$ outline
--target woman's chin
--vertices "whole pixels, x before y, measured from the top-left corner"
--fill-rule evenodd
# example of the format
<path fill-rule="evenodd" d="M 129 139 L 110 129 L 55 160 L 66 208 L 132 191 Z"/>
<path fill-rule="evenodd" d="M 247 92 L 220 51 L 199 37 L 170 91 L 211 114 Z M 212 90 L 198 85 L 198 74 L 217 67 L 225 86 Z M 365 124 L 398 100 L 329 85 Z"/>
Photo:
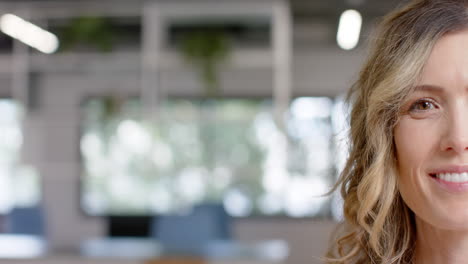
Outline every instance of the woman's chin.
<path fill-rule="evenodd" d="M 444 230 L 460 231 L 464 231 L 468 232 L 468 205 L 463 206 L 455 205 L 447 205 L 444 209 L 440 210 L 434 209 L 431 213 L 427 214 L 418 214 L 422 216 L 418 216 L 416 213 L 416 222 L 419 230 L 419 225 L 427 225 L 431 226 L 437 229 Z"/>

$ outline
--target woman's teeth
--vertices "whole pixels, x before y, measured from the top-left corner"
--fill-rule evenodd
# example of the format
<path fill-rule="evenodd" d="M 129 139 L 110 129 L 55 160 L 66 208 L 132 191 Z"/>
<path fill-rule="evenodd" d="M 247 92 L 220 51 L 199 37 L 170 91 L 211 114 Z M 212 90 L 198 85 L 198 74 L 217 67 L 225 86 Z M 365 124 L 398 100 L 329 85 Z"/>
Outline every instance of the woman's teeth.
<path fill-rule="evenodd" d="M 462 173 L 444 173 L 436 174 L 436 177 L 442 180 L 449 182 L 455 182 L 459 183 L 460 182 L 468 182 L 468 173 L 466 172 Z"/>

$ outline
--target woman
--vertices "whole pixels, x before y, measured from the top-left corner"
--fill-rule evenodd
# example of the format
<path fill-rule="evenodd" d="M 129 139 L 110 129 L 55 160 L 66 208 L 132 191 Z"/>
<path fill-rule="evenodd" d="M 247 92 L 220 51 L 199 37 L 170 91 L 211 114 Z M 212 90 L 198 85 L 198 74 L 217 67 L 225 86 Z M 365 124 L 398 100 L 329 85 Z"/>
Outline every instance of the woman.
<path fill-rule="evenodd" d="M 350 156 L 338 183 L 344 200 L 344 221 L 327 254 L 327 263 L 442 263 L 447 264 L 468 263 L 468 0 L 415 0 L 385 17 L 380 27 L 371 53 L 348 97 L 352 102 Z"/>

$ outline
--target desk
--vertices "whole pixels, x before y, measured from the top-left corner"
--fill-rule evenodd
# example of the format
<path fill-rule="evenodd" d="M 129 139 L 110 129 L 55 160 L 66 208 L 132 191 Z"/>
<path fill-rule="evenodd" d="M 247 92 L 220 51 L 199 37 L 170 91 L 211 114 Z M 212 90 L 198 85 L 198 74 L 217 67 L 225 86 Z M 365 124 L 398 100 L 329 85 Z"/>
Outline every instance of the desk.
<path fill-rule="evenodd" d="M 255 242 L 215 241 L 206 245 L 200 255 L 182 255 L 167 250 L 157 241 L 152 239 L 130 238 L 97 238 L 84 241 L 80 249 L 74 252 L 52 252 L 48 250 L 46 241 L 39 237 L 24 235 L 9 235 L 1 234 L 0 239 L 0 264 L 79 264 L 177 264 L 250 264 L 283 263 L 289 253 L 288 245 L 280 240 L 272 240 Z"/>
<path fill-rule="evenodd" d="M 116 258 L 139 259 L 149 259 L 156 263 L 158 259 L 181 259 L 181 257 L 186 257 L 186 259 L 203 259 L 211 263 L 223 263 L 226 261 L 244 263 L 280 263 L 284 261 L 289 254 L 289 248 L 287 243 L 281 240 L 270 240 L 254 242 L 224 241 L 214 241 L 207 244 L 200 248 L 199 252 L 179 252 L 166 248 L 156 240 L 144 238 L 99 238 L 87 240 L 83 243 L 80 250 L 80 255 L 91 258 Z"/>
<path fill-rule="evenodd" d="M 27 259 L 40 257 L 45 255 L 47 251 L 47 243 L 42 238 L 34 236 L 26 235 L 20 235 L 0 234 L 0 258 L 9 259 Z"/>

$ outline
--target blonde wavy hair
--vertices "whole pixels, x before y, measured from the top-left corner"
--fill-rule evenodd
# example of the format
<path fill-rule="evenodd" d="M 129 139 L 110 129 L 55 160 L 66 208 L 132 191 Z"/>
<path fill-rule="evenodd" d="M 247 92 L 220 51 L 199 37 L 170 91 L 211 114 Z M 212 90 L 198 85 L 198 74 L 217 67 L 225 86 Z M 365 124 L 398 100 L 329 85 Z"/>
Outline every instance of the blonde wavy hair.
<path fill-rule="evenodd" d="M 353 85 L 348 95 L 348 99 L 352 106 L 350 121 L 350 154 L 344 169 L 333 191 L 341 187 L 341 194 L 344 200 L 344 220 L 333 236 L 325 259 L 325 263 L 411 263 L 413 258 L 416 232 L 413 213 L 404 203 L 398 189 L 397 165 L 393 134 L 394 128 L 398 121 L 402 104 L 415 85 L 435 43 L 443 35 L 450 32 L 468 28 L 468 0 L 413 0 L 384 17 L 374 37 L 371 51 L 358 79 Z"/>

